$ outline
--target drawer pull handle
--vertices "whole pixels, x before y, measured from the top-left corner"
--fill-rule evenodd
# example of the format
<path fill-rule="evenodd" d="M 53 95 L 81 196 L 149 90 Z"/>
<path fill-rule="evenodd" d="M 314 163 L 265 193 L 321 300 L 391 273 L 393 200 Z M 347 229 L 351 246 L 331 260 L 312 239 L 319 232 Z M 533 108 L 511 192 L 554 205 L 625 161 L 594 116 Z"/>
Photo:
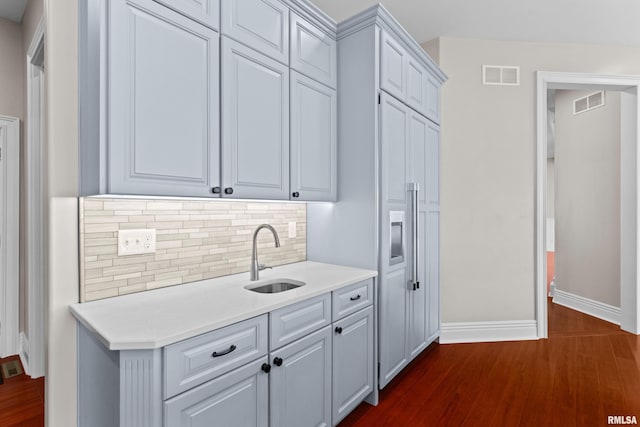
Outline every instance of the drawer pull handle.
<path fill-rule="evenodd" d="M 212 357 L 218 357 L 226 355 L 232 352 L 237 349 L 236 345 L 231 345 L 229 349 L 221 352 L 214 352 L 212 353 Z"/>
<path fill-rule="evenodd" d="M 338 327 L 335 328 L 335 332 L 338 334 L 342 334 L 343 330 L 343 328 L 338 326 Z"/>
<path fill-rule="evenodd" d="M 361 297 L 361 295 L 359 294 L 355 297 L 351 297 L 350 300 L 353 301 L 359 300 Z"/>

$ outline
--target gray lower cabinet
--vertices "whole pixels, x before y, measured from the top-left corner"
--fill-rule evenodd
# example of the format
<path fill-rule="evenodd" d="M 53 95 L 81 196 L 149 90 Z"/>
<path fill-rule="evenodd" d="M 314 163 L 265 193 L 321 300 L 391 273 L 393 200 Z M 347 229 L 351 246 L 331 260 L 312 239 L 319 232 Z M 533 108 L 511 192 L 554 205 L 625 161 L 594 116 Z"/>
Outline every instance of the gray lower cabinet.
<path fill-rule="evenodd" d="M 366 398 L 374 389 L 373 367 L 374 363 L 374 332 L 373 307 L 369 306 L 333 324 L 333 366 L 332 371 L 333 403 L 332 407 L 333 413 L 333 425 L 337 424 Z"/>
<path fill-rule="evenodd" d="M 297 72 L 291 71 L 291 200 L 320 201 L 335 201 L 337 197 L 337 110 L 336 91 Z"/>
<path fill-rule="evenodd" d="M 270 361 L 272 368 L 270 375 L 270 414 L 271 426 L 284 427 L 307 427 L 330 426 L 332 414 L 331 408 L 332 351 L 332 338 L 331 327 L 327 326 L 322 329 L 270 353 Z"/>
<path fill-rule="evenodd" d="M 219 185 L 219 66 L 218 61 L 219 39 L 218 33 L 152 0 L 114 0 L 107 3 L 109 53 L 108 82 L 109 101 L 108 105 L 109 129 L 108 166 L 109 170 L 108 192 L 126 194 L 208 196 L 212 187 Z"/>
<path fill-rule="evenodd" d="M 267 361 L 266 356 L 206 383 L 169 400 L 164 403 L 164 427 L 220 426 L 251 427 L 268 427 L 268 374 L 263 371 L 262 367 Z"/>
<path fill-rule="evenodd" d="M 222 42 L 222 167 L 223 197 L 275 199 L 289 199 L 289 67 L 224 36 Z"/>

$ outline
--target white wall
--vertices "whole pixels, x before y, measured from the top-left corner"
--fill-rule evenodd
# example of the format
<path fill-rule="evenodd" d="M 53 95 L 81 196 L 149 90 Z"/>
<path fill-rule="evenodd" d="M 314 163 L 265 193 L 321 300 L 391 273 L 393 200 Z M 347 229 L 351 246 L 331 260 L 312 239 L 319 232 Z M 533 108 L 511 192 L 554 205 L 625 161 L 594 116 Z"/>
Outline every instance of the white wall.
<path fill-rule="evenodd" d="M 77 0 L 62 1 L 56 0 L 45 0 L 46 34 L 45 49 L 47 134 L 47 165 L 48 205 L 45 210 L 45 221 L 48 225 L 45 231 L 48 242 L 45 255 L 48 273 L 47 312 L 47 372 L 45 404 L 47 425 L 51 427 L 72 427 L 76 426 L 77 406 L 76 324 L 67 306 L 79 301 L 77 200 L 78 190 L 78 75 L 78 4 Z"/>
<path fill-rule="evenodd" d="M 534 247 L 536 88 L 535 72 L 539 70 L 612 74 L 640 74 L 640 48 L 542 43 L 509 42 L 471 39 L 439 38 L 440 66 L 449 77 L 442 91 L 442 213 L 441 246 L 442 322 L 467 322 L 535 319 L 535 300 Z M 480 81 L 482 64 L 521 66 L 521 86 L 515 87 L 483 86 Z"/>
<path fill-rule="evenodd" d="M 546 212 L 547 224 L 546 235 L 546 250 L 551 252 L 555 251 L 555 159 L 550 157 L 547 161 L 547 179 Z"/>
<path fill-rule="evenodd" d="M 614 306 L 620 307 L 620 168 L 621 104 L 620 93 L 607 91 L 605 106 L 577 115 L 573 115 L 573 100 L 594 92 L 561 90 L 556 93 L 556 286 L 560 290 Z"/>

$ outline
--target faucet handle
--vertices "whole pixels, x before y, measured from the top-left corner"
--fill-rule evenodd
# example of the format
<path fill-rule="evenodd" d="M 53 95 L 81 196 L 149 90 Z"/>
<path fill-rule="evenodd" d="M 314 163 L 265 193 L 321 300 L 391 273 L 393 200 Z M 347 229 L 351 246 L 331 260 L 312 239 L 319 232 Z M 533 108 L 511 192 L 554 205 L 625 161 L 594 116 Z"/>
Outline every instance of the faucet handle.
<path fill-rule="evenodd" d="M 272 267 L 267 265 L 261 264 L 258 265 L 258 270 L 261 271 L 267 269 L 272 269 Z"/>

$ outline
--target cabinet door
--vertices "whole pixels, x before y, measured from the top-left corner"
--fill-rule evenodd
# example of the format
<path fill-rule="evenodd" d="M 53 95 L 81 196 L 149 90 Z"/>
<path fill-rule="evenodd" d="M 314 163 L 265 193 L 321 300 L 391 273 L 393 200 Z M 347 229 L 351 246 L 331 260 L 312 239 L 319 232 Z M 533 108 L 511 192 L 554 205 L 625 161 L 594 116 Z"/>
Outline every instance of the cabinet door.
<path fill-rule="evenodd" d="M 337 87 L 337 55 L 336 40 L 332 38 L 309 22 L 292 12 L 291 15 L 291 67 L 296 70 L 316 80 L 333 88 Z"/>
<path fill-rule="evenodd" d="M 334 323 L 333 348 L 333 425 L 335 425 L 360 404 L 373 389 L 373 377 L 374 373 L 373 360 L 374 345 L 373 338 L 373 306 L 369 307 L 339 321 Z"/>
<path fill-rule="evenodd" d="M 382 156 L 382 201 L 388 204 L 405 205 L 407 201 L 407 181 L 408 177 L 406 163 L 407 156 L 406 151 L 406 142 L 408 138 L 408 124 L 410 109 L 405 105 L 389 95 L 381 93 L 381 134 Z"/>
<path fill-rule="evenodd" d="M 408 55 L 404 48 L 384 31 L 381 31 L 381 71 L 380 80 L 381 88 L 404 102 L 407 96 L 407 74 Z"/>
<path fill-rule="evenodd" d="M 261 368 L 263 364 L 267 362 L 266 357 L 262 358 L 211 381 L 164 402 L 164 427 L 216 426 L 255 427 L 268 427 L 268 376 Z"/>
<path fill-rule="evenodd" d="M 222 167 L 223 195 L 239 198 L 289 199 L 289 68 L 249 48 L 223 36 L 222 45 L 223 68 L 222 73 L 222 126 L 223 130 L 222 155 L 223 160 Z"/>
<path fill-rule="evenodd" d="M 407 285 L 407 279 L 404 268 L 386 274 L 381 279 L 380 292 L 379 337 L 379 360 L 380 366 L 379 383 L 381 388 L 387 385 L 408 363 L 407 359 L 408 309 L 409 293 Z"/>
<path fill-rule="evenodd" d="M 427 248 L 429 235 L 427 231 L 427 211 L 426 206 L 429 169 L 427 158 L 429 149 L 428 144 L 429 120 L 417 113 L 411 112 L 409 120 L 409 131 L 408 148 L 410 161 L 409 169 L 410 181 L 418 184 L 419 191 L 418 208 L 418 226 L 417 235 L 414 229 L 410 231 L 411 236 L 418 236 L 418 289 L 409 289 L 408 355 L 410 361 L 427 347 L 429 312 L 429 292 L 427 276 L 428 260 Z M 408 258 L 414 260 L 413 254 Z M 409 252 L 413 245 L 409 244 Z M 411 215 L 415 214 L 411 208 Z"/>
<path fill-rule="evenodd" d="M 429 323 L 428 330 L 429 340 L 432 341 L 440 335 L 440 209 L 440 132 L 439 127 L 430 123 L 427 132 L 427 167 L 428 171 L 426 189 L 426 238 L 427 246 L 425 253 L 426 276 L 429 292 Z"/>
<path fill-rule="evenodd" d="M 109 193 L 188 196 L 208 196 L 212 187 L 219 184 L 219 156 L 218 37 L 217 33 L 151 0 L 114 0 L 109 3 L 109 189 Z"/>
<path fill-rule="evenodd" d="M 276 351 L 271 353 L 270 361 L 272 368 L 270 375 L 270 425 L 281 427 L 302 427 L 331 426 L 331 360 L 332 354 L 331 325 L 320 330 Z"/>
<path fill-rule="evenodd" d="M 291 75 L 291 184 L 292 200 L 319 201 L 336 201 L 337 175 L 337 114 L 336 91 L 321 84 L 292 70 Z"/>
<path fill-rule="evenodd" d="M 439 116 L 440 94 L 440 85 L 427 69 L 419 62 L 408 55 L 406 68 L 407 72 L 407 96 L 406 101 L 408 105 L 434 122 L 439 124 L 440 114 Z"/>
<path fill-rule="evenodd" d="M 175 10 L 205 25 L 217 30 L 219 29 L 219 13 L 220 7 L 219 0 L 153 0 Z"/>
<path fill-rule="evenodd" d="M 284 4 L 277 0 L 222 0 L 221 6 L 222 14 L 222 34 L 232 38 L 264 54 L 285 64 L 289 64 L 289 10 Z"/>

